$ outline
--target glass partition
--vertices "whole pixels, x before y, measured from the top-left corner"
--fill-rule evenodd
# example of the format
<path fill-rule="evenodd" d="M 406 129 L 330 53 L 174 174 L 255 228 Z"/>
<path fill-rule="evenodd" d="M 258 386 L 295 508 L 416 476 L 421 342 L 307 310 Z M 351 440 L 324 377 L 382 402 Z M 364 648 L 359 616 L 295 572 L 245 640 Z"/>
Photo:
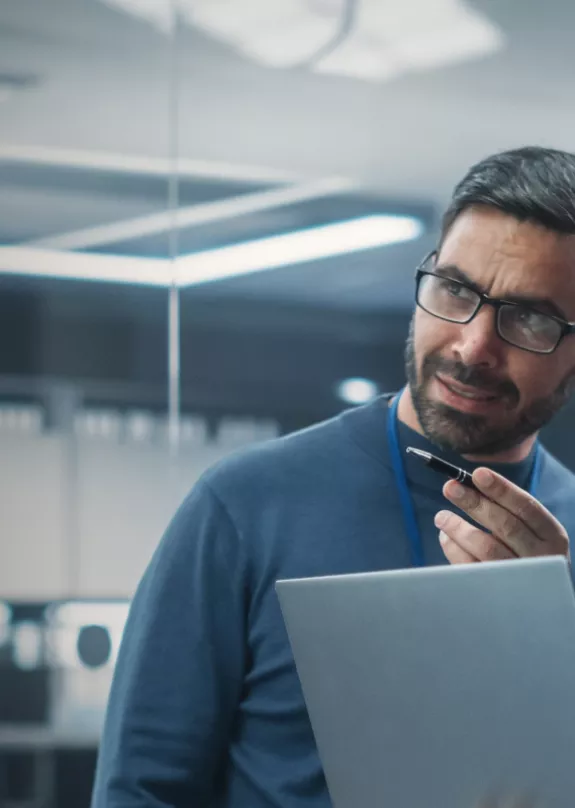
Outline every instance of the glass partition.
<path fill-rule="evenodd" d="M 0 5 L 0 626 L 0 751 L 0 790 L 8 780 L 52 793 L 58 808 L 87 806 L 93 759 L 117 647 L 133 590 L 176 507 L 204 470 L 234 451 L 328 418 L 404 385 L 404 347 L 412 311 L 415 267 L 437 240 L 440 217 L 454 185 L 470 165 L 490 153 L 530 142 L 574 150 L 570 74 L 575 6 L 556 1 L 552 13 L 537 4 L 411 0 L 401 3 L 358 1 L 178 0 L 20 0 Z M 571 405 L 545 433 L 544 440 L 567 465 L 575 466 Z M 0 800 L 33 798 L 20 786 Z"/>

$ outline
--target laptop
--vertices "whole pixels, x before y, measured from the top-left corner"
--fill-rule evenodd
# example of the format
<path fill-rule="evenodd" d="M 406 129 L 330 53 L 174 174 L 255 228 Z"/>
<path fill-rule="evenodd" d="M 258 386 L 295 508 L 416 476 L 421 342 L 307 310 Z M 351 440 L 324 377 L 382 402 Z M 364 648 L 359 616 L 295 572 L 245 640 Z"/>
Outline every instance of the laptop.
<path fill-rule="evenodd" d="M 539 805 L 543 808 L 572 808 L 575 804 L 575 599 L 568 563 L 561 556 L 489 563 L 278 581 L 276 587 L 334 808 L 478 808 L 485 806 Z"/>

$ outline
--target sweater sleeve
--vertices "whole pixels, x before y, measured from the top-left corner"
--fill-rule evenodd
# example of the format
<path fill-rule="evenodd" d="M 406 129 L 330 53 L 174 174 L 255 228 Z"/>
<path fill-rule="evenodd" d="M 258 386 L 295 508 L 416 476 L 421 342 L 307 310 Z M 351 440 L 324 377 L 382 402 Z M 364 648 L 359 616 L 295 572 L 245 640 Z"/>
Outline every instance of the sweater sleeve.
<path fill-rule="evenodd" d="M 200 482 L 182 505 L 163 538 L 139 586 L 132 603 L 115 669 L 99 756 L 91 808 L 196 808 L 210 803 L 221 777 L 219 767 L 225 759 L 242 688 L 246 650 L 245 629 L 246 604 L 244 567 L 237 533 L 220 501 L 205 483 Z"/>

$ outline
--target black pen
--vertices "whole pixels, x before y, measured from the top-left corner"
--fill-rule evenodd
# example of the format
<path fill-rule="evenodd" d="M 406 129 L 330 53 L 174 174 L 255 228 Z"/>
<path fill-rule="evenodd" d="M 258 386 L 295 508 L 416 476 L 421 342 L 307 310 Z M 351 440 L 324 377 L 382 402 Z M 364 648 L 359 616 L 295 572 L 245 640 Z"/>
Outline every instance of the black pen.
<path fill-rule="evenodd" d="M 420 458 L 433 470 L 443 475 L 455 480 L 464 486 L 469 488 L 476 489 L 472 479 L 472 475 L 460 468 L 426 451 L 420 450 L 413 447 L 407 447 L 406 451 Z"/>

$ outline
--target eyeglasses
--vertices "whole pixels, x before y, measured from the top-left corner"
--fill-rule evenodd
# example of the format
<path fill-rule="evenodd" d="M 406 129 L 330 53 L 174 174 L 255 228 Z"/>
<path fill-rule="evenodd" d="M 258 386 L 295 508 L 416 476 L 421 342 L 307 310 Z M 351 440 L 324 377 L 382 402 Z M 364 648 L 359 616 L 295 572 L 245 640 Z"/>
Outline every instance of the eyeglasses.
<path fill-rule="evenodd" d="M 520 349 L 539 354 L 550 354 L 555 350 L 566 335 L 575 333 L 575 324 L 518 303 L 490 297 L 462 282 L 426 269 L 437 255 L 433 251 L 422 263 L 416 272 L 416 304 L 428 313 L 440 319 L 455 323 L 466 324 L 470 322 L 484 305 L 491 305 L 496 311 L 496 332 L 502 340 Z"/>

